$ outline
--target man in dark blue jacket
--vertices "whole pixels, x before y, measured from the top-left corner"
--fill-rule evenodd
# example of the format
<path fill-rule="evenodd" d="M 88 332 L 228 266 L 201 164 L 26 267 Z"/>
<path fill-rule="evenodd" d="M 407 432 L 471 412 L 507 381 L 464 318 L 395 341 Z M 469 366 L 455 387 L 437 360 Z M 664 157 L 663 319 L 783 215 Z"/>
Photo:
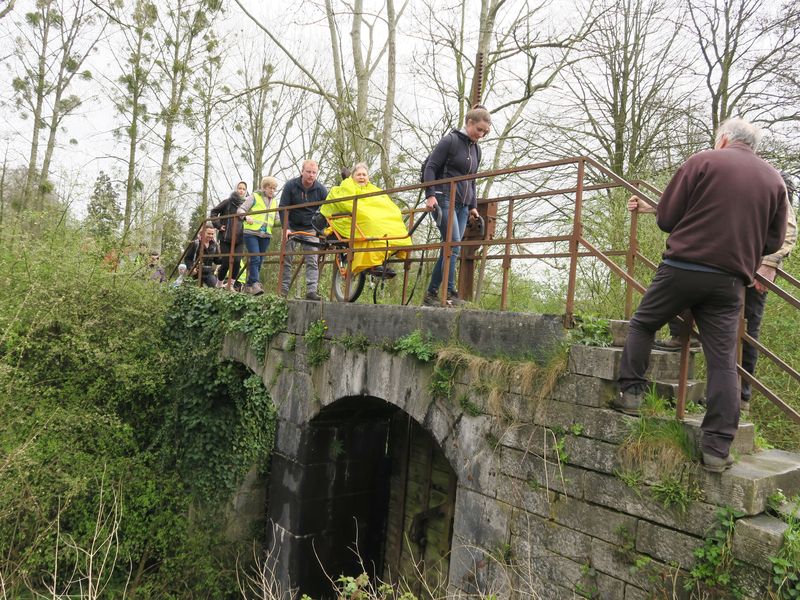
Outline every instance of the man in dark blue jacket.
<path fill-rule="evenodd" d="M 305 160 L 302 165 L 300 176 L 287 182 L 282 191 L 279 208 L 324 201 L 328 193 L 327 189 L 317 181 L 319 171 L 317 163 L 312 160 Z M 298 232 L 315 232 L 311 220 L 320 205 L 315 205 L 279 212 L 282 224 L 285 228 L 288 218 L 288 230 Z M 281 296 L 288 296 L 293 270 L 293 252 L 302 251 L 315 251 L 317 247 L 293 240 L 287 240 L 282 270 Z M 304 259 L 306 268 L 306 299 L 321 302 L 321 298 L 317 292 L 319 272 L 317 255 L 305 255 Z M 317 242 L 319 238 L 309 235 L 305 239 L 311 242 Z"/>
<path fill-rule="evenodd" d="M 476 106 L 466 113 L 464 129 L 454 130 L 442 138 L 428 158 L 423 173 L 423 182 L 477 173 L 481 155 L 478 141 L 490 132 L 491 118 L 489 113 L 483 106 Z M 475 179 L 461 181 L 456 184 L 455 202 L 450 240 L 459 241 L 463 238 L 468 218 L 478 217 L 476 186 Z M 444 242 L 447 238 L 449 215 L 450 185 L 426 187 L 426 204 L 428 208 L 439 205 L 443 215 L 439 228 Z M 443 277 L 443 261 L 444 249 L 442 249 L 433 270 L 430 283 L 422 303 L 427 306 L 441 306 L 438 296 Z M 447 305 L 452 306 L 465 304 L 464 300 L 457 296 L 455 281 L 455 267 L 461 246 L 454 246 L 452 250 L 449 264 L 447 284 Z"/>

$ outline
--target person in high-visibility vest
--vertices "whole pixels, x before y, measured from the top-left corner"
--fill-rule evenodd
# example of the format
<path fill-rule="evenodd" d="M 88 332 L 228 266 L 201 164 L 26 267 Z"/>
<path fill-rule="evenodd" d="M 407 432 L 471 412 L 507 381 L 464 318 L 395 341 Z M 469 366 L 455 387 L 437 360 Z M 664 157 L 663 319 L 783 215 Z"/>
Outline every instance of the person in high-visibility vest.
<path fill-rule="evenodd" d="M 244 241 L 248 254 L 258 254 L 249 258 L 246 283 L 243 292 L 256 295 L 262 294 L 264 291 L 259 279 L 261 265 L 263 261 L 263 254 L 267 252 L 270 244 L 273 223 L 278 220 L 278 211 L 245 216 L 244 233 Z M 276 209 L 278 204 L 276 193 L 278 182 L 274 177 L 268 176 L 261 179 L 260 191 L 254 193 L 246 199 L 241 208 L 246 212 L 255 212 Z"/>

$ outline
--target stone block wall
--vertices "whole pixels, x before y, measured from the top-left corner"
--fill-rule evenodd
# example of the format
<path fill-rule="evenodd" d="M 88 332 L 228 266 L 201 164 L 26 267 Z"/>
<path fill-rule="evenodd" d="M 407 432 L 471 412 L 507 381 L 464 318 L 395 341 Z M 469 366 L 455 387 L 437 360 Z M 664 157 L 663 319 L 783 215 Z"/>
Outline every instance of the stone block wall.
<path fill-rule="evenodd" d="M 488 314 L 489 325 L 480 323 L 486 312 L 395 307 L 351 306 L 292 302 L 287 333 L 274 338 L 266 357 L 254 357 L 245 339 L 228 337 L 223 352 L 260 373 L 278 407 L 279 421 L 276 454 L 282 460 L 302 454 L 303 428 L 319 411 L 345 397 L 373 396 L 399 407 L 429 431 L 441 447 L 458 477 L 448 589 L 454 594 L 495 593 L 498 598 L 574 598 L 644 599 L 675 588 L 675 597 L 690 597 L 682 582 L 695 561 L 694 550 L 702 546 L 719 506 L 731 506 L 748 514 L 736 522 L 732 554 L 739 562 L 732 574 L 749 599 L 766 598 L 770 577 L 770 558 L 780 546 L 785 525 L 764 513 L 764 496 L 779 486 L 800 489 L 800 473 L 795 456 L 770 455 L 777 474 L 751 483 L 744 475 L 717 475 L 697 471 L 696 480 L 703 497 L 690 503 L 684 512 L 666 508 L 656 500 L 646 483 L 630 488 L 619 476 L 618 447 L 630 431 L 631 418 L 609 408 L 619 358 L 612 349 L 573 347 L 569 357 L 569 371 L 541 401 L 515 374 L 487 383 L 486 373 L 458 369 L 449 398 L 432 398 L 429 389 L 433 365 L 382 351 L 380 342 L 397 339 L 427 325 L 443 339 L 468 340 L 476 353 L 485 345 L 491 356 L 503 347 L 522 352 L 539 335 L 544 349 L 560 339 L 554 318 L 514 315 Z M 332 356 L 325 364 L 312 368 L 306 363 L 303 333 L 319 317 L 328 320 L 328 338 L 364 334 L 373 345 L 363 354 L 327 341 Z M 654 361 L 653 372 L 668 379 L 677 367 L 677 359 L 660 356 Z M 274 523 L 278 543 L 294 535 L 285 521 Z M 347 309 L 359 314 L 357 320 L 338 313 Z M 281 573 L 291 578 L 289 563 Z"/>

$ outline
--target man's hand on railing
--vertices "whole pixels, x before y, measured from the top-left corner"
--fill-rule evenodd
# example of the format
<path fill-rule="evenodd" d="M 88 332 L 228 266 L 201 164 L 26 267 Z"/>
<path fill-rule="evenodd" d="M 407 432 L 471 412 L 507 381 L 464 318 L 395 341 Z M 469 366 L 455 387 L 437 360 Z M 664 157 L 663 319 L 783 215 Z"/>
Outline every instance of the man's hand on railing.
<path fill-rule="evenodd" d="M 438 205 L 438 203 L 434 195 L 426 197 L 426 207 L 430 209 L 437 205 Z"/>
<path fill-rule="evenodd" d="M 628 201 L 627 207 L 630 212 L 649 213 L 655 213 L 656 209 L 637 196 L 633 194 Z"/>
<path fill-rule="evenodd" d="M 761 264 L 757 271 L 757 273 L 772 283 L 774 281 L 776 274 L 776 268 L 765 264 Z M 762 295 L 768 291 L 766 287 L 756 279 L 754 283 L 756 291 Z"/>

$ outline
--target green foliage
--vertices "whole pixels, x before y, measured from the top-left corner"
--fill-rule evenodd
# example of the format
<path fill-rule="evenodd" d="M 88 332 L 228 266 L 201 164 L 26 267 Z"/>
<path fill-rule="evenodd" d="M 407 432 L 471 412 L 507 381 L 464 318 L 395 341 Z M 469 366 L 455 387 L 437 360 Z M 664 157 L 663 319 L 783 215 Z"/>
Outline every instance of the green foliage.
<path fill-rule="evenodd" d="M 743 594 L 741 589 L 733 582 L 732 574 L 738 562 L 733 557 L 732 552 L 733 534 L 736 520 L 744 515 L 727 507 L 717 510 L 717 523 L 708 534 L 702 546 L 694 550 L 695 563 L 686 580 L 684 588 L 688 591 L 699 591 L 707 594 L 711 597 L 724 597 L 741 598 Z"/>
<path fill-rule="evenodd" d="M 778 510 L 783 504 L 787 502 L 787 498 L 784 493 L 782 489 L 778 488 L 777 490 L 769 495 L 767 499 L 767 506 L 766 510 L 774 514 L 778 514 Z"/>
<path fill-rule="evenodd" d="M 684 468 L 680 476 L 668 475 L 652 485 L 651 490 L 653 497 L 667 509 L 675 508 L 679 513 L 684 514 L 693 501 L 699 500 L 702 496 L 700 488 L 692 478 L 687 475 Z"/>
<path fill-rule="evenodd" d="M 494 550 L 492 554 L 499 564 L 506 566 L 512 565 L 513 561 L 513 551 L 512 546 L 508 543 L 502 543 L 497 546 Z"/>
<path fill-rule="evenodd" d="M 422 362 L 429 362 L 436 358 L 437 352 L 434 345 L 425 333 L 418 329 L 405 336 L 397 340 L 393 345 L 392 350 L 401 356 L 412 355 Z"/>
<path fill-rule="evenodd" d="M 581 436 L 584 430 L 584 428 L 583 424 L 579 423 L 573 423 L 569 428 L 569 432 L 573 435 L 577 436 Z"/>
<path fill-rule="evenodd" d="M 435 364 L 429 386 L 430 391 L 433 397 L 437 399 L 447 399 L 451 397 L 454 384 L 454 380 L 456 371 L 456 366 L 451 363 Z"/>
<path fill-rule="evenodd" d="M 613 341 L 610 330 L 610 324 L 608 319 L 590 315 L 582 315 L 576 319 L 576 325 L 571 334 L 571 339 L 573 343 L 592 346 L 606 347 L 610 345 Z"/>
<path fill-rule="evenodd" d="M 306 361 L 309 366 L 314 367 L 322 364 L 330 358 L 330 351 L 325 342 L 325 334 L 327 330 L 327 326 L 324 318 L 310 324 L 305 334 L 304 338 L 307 351 Z"/>
<path fill-rule="evenodd" d="M 595 598 L 599 598 L 600 591 L 597 585 L 597 578 L 598 574 L 595 568 L 591 564 L 587 563 L 580 566 L 581 580 L 575 583 L 575 593 L 582 597 L 594 599 Z"/>
<path fill-rule="evenodd" d="M 772 585 L 777 599 L 784 600 L 800 598 L 800 516 L 796 511 L 784 516 L 788 526 L 784 533 L 782 545 L 776 556 L 769 557 L 772 564 Z M 800 497 L 796 496 L 792 499 L 796 506 L 800 506 Z M 785 496 L 781 493 L 781 503 L 786 502 Z"/>
<path fill-rule="evenodd" d="M 338 600 L 389 600 L 396 597 L 399 600 L 418 600 L 416 596 L 410 592 L 404 592 L 398 596 L 393 586 L 386 583 L 377 582 L 377 585 L 373 584 L 365 572 L 356 577 L 348 576 L 343 575 L 336 579 L 334 583 Z M 301 599 L 311 600 L 309 597 L 304 595 Z"/>
<path fill-rule="evenodd" d="M 92 234 L 101 239 L 108 239 L 113 237 L 120 227 L 122 219 L 122 210 L 119 203 L 119 194 L 113 187 L 110 177 L 101 170 L 95 182 L 93 192 L 90 197 L 87 210 L 86 224 Z"/>
<path fill-rule="evenodd" d="M 5 558 L 2 570 L 9 596 L 18 598 L 27 582 L 39 582 L 54 569 L 57 548 L 60 574 L 88 567 L 88 556 L 68 547 L 90 548 L 96 535 L 107 536 L 116 525 L 116 570 L 108 573 L 110 589 L 119 589 L 128 581 L 128 596 L 145 598 L 228 597 L 235 591 L 233 562 L 219 531 L 221 505 L 253 464 L 264 466 L 273 442 L 274 410 L 262 382 L 239 365 L 218 362 L 222 339 L 227 331 L 242 331 L 264 342 L 286 315 L 284 302 L 240 305 L 240 296 L 187 287 L 176 290 L 147 281 L 137 271 L 138 263 L 124 260 L 114 272 L 102 264 L 103 247 L 67 223 L 51 224 L 44 218 L 34 237 L 9 225 L 0 231 L 0 420 L 0 554 Z M 260 325 L 254 322 L 251 309 L 263 319 Z M 64 594 L 77 593 L 77 588 L 63 590 Z"/>
<path fill-rule="evenodd" d="M 483 410 L 477 405 L 470 400 L 469 395 L 465 393 L 459 397 L 459 403 L 464 413 L 471 417 L 475 417 L 479 416 L 483 414 Z"/>
<path fill-rule="evenodd" d="M 351 335 L 343 335 L 335 339 L 334 341 L 346 349 L 352 351 L 362 353 L 366 353 L 370 345 L 369 339 L 364 334 L 360 334 L 355 336 Z"/>
<path fill-rule="evenodd" d="M 629 487 L 634 488 L 638 488 L 644 481 L 644 474 L 639 470 L 618 470 L 613 473 L 618 477 Z"/>
<path fill-rule="evenodd" d="M 174 372 L 182 375 L 171 387 L 177 411 L 166 416 L 165 432 L 175 439 L 177 450 L 171 457 L 176 467 L 190 483 L 196 499 L 206 504 L 216 504 L 225 499 L 252 464 L 264 464 L 271 450 L 275 416 L 272 404 L 260 378 L 248 375 L 244 367 L 236 363 L 218 361 L 223 335 L 228 332 L 247 333 L 263 353 L 271 336 L 285 325 L 286 309 L 284 300 L 271 296 L 248 297 L 242 294 L 226 294 L 213 289 L 184 286 L 175 290 L 173 303 L 167 316 L 167 329 Z"/>
<path fill-rule="evenodd" d="M 670 401 L 657 393 L 655 384 L 651 384 L 646 391 L 642 399 L 641 413 L 648 416 L 663 416 L 672 414 L 672 407 Z"/>

